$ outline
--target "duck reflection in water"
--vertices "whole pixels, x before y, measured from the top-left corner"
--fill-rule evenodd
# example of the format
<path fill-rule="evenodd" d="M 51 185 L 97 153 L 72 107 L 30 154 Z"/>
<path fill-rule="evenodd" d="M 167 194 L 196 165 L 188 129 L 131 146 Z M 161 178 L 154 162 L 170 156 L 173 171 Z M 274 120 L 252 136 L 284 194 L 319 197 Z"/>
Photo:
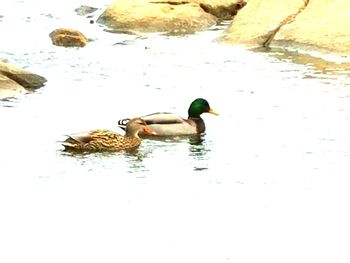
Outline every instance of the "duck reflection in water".
<path fill-rule="evenodd" d="M 193 158 L 194 164 L 194 171 L 198 171 L 207 170 L 208 168 L 208 152 L 210 152 L 210 149 L 208 148 L 208 144 L 204 137 L 203 133 L 202 135 L 194 135 L 189 138 L 189 157 Z"/>
<path fill-rule="evenodd" d="M 162 137 L 152 138 L 152 140 L 145 140 L 141 147 L 135 150 L 129 155 L 130 165 L 130 170 L 140 171 L 140 169 L 144 169 L 144 171 L 149 171 L 153 169 L 147 166 L 152 165 L 152 162 L 145 161 L 148 159 L 156 158 L 159 169 L 159 163 L 164 164 L 164 167 L 171 167 L 172 163 L 175 162 L 177 166 L 179 161 L 178 155 L 185 157 L 187 151 L 187 157 L 194 171 L 208 170 L 208 163 L 210 148 L 210 143 L 204 138 L 204 134 L 201 135 Z"/>

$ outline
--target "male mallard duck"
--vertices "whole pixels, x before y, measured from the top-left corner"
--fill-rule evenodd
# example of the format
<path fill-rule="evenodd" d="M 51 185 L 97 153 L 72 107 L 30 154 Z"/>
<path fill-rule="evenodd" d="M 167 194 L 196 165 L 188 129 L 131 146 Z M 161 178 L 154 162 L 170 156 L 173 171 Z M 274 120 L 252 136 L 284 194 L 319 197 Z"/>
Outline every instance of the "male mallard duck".
<path fill-rule="evenodd" d="M 196 98 L 191 104 L 188 110 L 188 119 L 185 119 L 179 116 L 172 113 L 161 112 L 148 115 L 140 117 L 144 120 L 151 129 L 159 136 L 172 136 L 187 135 L 200 134 L 205 132 L 206 127 L 203 119 L 199 116 L 203 113 L 209 113 L 217 115 L 219 114 L 210 108 L 209 104 L 206 100 L 201 98 Z M 118 121 L 119 128 L 125 129 L 126 125 L 130 119 L 123 119 Z M 141 132 L 140 135 L 144 135 Z"/>
<path fill-rule="evenodd" d="M 142 132 L 148 135 L 153 135 L 155 134 L 146 124 L 141 118 L 136 118 L 129 121 L 126 127 L 126 132 L 124 136 L 109 130 L 96 130 L 88 132 L 69 135 L 68 137 L 62 144 L 65 148 L 66 151 L 85 152 L 114 151 L 125 150 L 134 148 L 140 145 L 142 139 L 137 135 Z"/>

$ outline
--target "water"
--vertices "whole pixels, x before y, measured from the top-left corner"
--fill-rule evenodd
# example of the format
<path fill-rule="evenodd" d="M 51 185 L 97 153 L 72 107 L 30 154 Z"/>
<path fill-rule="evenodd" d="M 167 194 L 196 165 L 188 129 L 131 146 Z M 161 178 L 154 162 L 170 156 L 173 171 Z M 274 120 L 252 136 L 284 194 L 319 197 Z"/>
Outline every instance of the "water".
<path fill-rule="evenodd" d="M 349 65 L 328 62 L 303 55 L 272 50 L 248 51 L 237 47 L 221 45 L 214 41 L 225 25 L 194 35 L 179 37 L 160 36 L 155 34 L 138 36 L 107 33 L 100 25 L 88 23 L 90 19 L 96 19 L 109 1 L 25 1 L 8 1 L 0 14 L 0 29 L 2 36 L 0 58 L 48 78 L 46 86 L 32 93 L 0 101 L 1 130 L 0 172 L 0 258 L 1 262 L 328 262 L 348 262 L 349 217 L 347 210 L 349 197 L 350 101 Z M 189 102 L 198 97 L 206 98 L 220 116 L 204 115 L 208 132 L 198 140 L 182 138 L 164 140 L 144 140 L 138 151 L 131 153 L 95 154 L 74 156 L 64 153 L 60 144 L 67 134 L 98 128 L 112 129 L 122 133 L 117 127 L 117 119 L 161 111 L 172 111 L 186 117 Z M 78 29 L 93 40 L 83 49 L 55 47 L 47 36 L 54 29 L 67 26 Z M 74 9 L 84 4 L 100 8 L 91 18 L 76 16 Z"/>

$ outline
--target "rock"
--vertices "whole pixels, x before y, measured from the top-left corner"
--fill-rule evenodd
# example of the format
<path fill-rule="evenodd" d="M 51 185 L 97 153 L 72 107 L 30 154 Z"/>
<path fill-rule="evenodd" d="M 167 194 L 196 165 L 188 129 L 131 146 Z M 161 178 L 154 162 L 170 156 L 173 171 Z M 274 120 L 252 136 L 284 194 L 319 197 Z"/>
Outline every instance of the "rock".
<path fill-rule="evenodd" d="M 298 14 L 293 22 L 282 27 L 277 33 L 271 42 L 271 46 L 274 47 L 295 48 L 299 50 L 312 51 L 319 51 L 322 53 L 327 54 L 331 53 L 345 57 L 350 59 L 350 17 L 349 13 L 350 7 L 350 0 L 310 0 L 304 10 L 299 15 Z"/>
<path fill-rule="evenodd" d="M 0 74 L 1 74 L 15 81 L 25 88 L 28 89 L 36 89 L 42 87 L 47 80 L 43 77 L 25 70 L 0 61 Z"/>
<path fill-rule="evenodd" d="M 177 0 L 165 1 L 159 0 L 155 0 L 151 2 L 154 3 L 167 3 L 175 5 L 177 4 L 194 3 L 198 4 L 204 11 L 213 15 L 217 17 L 218 19 L 223 20 L 229 20 L 233 18 L 237 13 L 237 11 L 246 5 L 246 2 L 243 0 L 191 0 L 185 1 Z"/>
<path fill-rule="evenodd" d="M 57 29 L 50 33 L 50 37 L 54 45 L 68 47 L 84 47 L 88 43 L 88 39 L 80 32 L 74 29 L 66 28 L 59 28 L 61 29 Z"/>
<path fill-rule="evenodd" d="M 97 22 L 101 23 L 118 32 L 159 32 L 173 34 L 181 34 L 192 33 L 200 30 L 204 30 L 217 23 L 217 18 L 214 16 L 204 11 L 199 5 L 200 4 L 185 2 L 173 2 L 137 0 L 115 0 L 104 12 L 98 19 Z"/>
<path fill-rule="evenodd" d="M 229 43 L 247 46 L 250 47 L 259 47 L 266 46 L 271 39 L 284 23 L 285 23 L 302 9 L 305 5 L 304 0 L 249 0 L 246 6 L 238 12 L 229 28 L 224 33 L 220 40 Z"/>
<path fill-rule="evenodd" d="M 232 24 L 221 37 L 220 40 L 229 43 L 248 46 L 249 47 L 275 47 L 296 50 L 304 53 L 321 54 L 322 57 L 326 57 L 330 54 L 341 56 L 347 61 L 350 59 L 350 26 L 350 16 L 348 11 L 350 8 L 350 0 L 287 0 L 283 1 L 279 0 L 249 0 L 248 3 L 235 17 Z"/>
<path fill-rule="evenodd" d="M 205 11 L 217 17 L 221 20 L 231 20 L 237 14 L 238 10 L 242 9 L 246 4 L 246 2 L 242 0 L 238 0 L 234 1 L 203 1 L 199 2 L 201 8 Z"/>
<path fill-rule="evenodd" d="M 88 6 L 85 6 L 84 5 L 80 6 L 81 7 L 75 9 L 74 11 L 80 16 L 84 16 L 92 13 L 96 11 L 97 10 L 99 9 L 97 8 L 92 7 Z"/>
<path fill-rule="evenodd" d="M 29 89 L 36 89 L 42 87 L 47 80 L 43 77 L 38 75 L 22 69 L 0 61 L 0 96 L 1 98 L 14 96 L 19 93 L 25 93 Z"/>
<path fill-rule="evenodd" d="M 0 73 L 0 99 L 8 98 L 9 97 L 13 97 L 19 94 L 28 92 L 23 87 L 13 80 Z"/>

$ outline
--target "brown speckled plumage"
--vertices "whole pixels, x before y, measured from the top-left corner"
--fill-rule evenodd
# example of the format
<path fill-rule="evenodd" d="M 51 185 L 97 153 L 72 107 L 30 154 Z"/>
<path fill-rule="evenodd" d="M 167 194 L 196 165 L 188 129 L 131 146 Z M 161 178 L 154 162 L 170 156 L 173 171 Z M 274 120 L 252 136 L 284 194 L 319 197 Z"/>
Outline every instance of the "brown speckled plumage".
<path fill-rule="evenodd" d="M 144 121 L 139 118 L 135 118 L 128 123 L 126 130 L 126 132 L 124 136 L 109 130 L 105 130 L 101 129 L 88 132 L 69 135 L 68 138 L 61 144 L 65 147 L 65 151 L 86 152 L 117 151 L 131 149 L 138 147 L 142 141 L 138 135 L 139 132 L 145 132 L 152 135 L 152 130 L 148 127 Z"/>

